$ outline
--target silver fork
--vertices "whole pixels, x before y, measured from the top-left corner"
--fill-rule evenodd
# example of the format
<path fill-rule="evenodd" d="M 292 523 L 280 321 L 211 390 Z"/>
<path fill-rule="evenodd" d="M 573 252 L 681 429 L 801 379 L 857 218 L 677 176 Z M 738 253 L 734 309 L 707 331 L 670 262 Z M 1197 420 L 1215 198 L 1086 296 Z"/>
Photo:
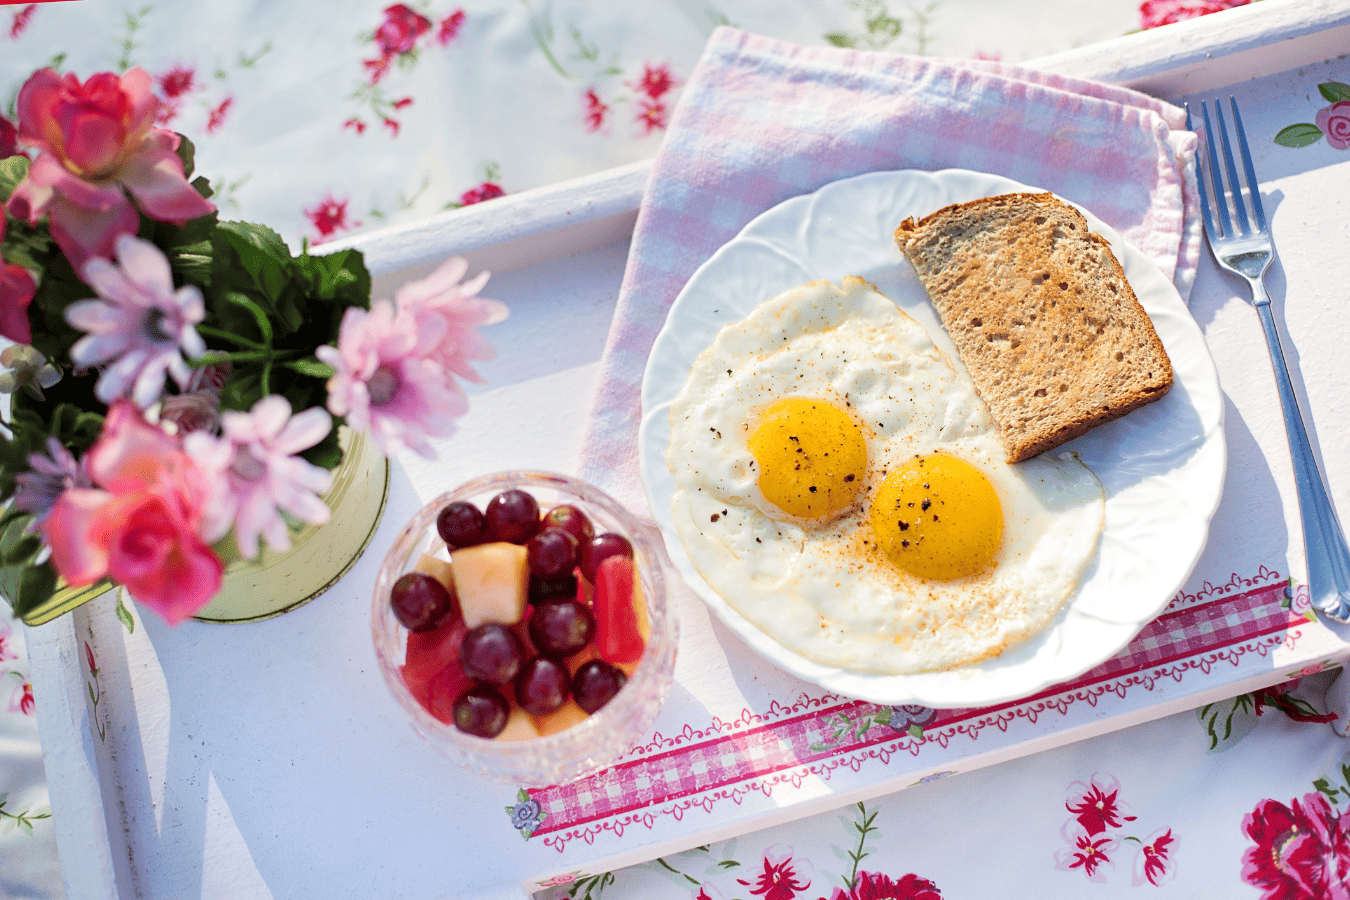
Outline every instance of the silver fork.
<path fill-rule="evenodd" d="M 1249 218 L 1221 104 L 1214 103 L 1218 127 L 1212 127 L 1207 103 L 1201 103 L 1207 149 L 1207 167 L 1202 165 L 1199 181 L 1201 210 L 1210 247 L 1220 266 L 1246 279 L 1251 289 L 1252 303 L 1259 315 L 1271 357 L 1292 458 L 1307 560 L 1310 596 L 1314 607 L 1340 623 L 1350 621 L 1350 552 L 1311 447 L 1286 364 L 1263 279 L 1275 252 L 1261 202 L 1257 179 L 1235 98 L 1229 99 L 1253 217 Z M 1187 107 L 1187 128 L 1194 131 L 1189 103 Z M 1222 150 L 1223 166 L 1214 139 L 1217 130 Z M 1211 216 L 1211 201 L 1219 218 Z M 1222 174 L 1227 173 L 1227 190 Z"/>

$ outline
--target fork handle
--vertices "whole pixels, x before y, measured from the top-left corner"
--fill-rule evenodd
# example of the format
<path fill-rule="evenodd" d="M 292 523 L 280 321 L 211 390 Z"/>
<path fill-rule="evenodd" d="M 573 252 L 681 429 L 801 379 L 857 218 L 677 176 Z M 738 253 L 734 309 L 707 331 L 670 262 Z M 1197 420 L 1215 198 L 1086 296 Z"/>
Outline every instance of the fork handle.
<path fill-rule="evenodd" d="M 1261 321 L 1272 362 L 1292 459 L 1308 568 L 1309 588 L 1312 604 L 1330 617 L 1341 622 L 1350 622 L 1350 551 L 1313 452 L 1299 408 L 1266 292 L 1260 278 L 1250 279 L 1253 287 L 1253 302 Z"/>

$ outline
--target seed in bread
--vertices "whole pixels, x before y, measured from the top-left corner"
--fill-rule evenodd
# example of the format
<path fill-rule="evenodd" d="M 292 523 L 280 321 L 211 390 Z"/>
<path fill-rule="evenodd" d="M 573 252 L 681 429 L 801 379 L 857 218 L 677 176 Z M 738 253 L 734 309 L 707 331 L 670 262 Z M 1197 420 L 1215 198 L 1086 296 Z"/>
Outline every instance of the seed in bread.
<path fill-rule="evenodd" d="M 1010 463 L 1029 459 L 1165 395 L 1174 377 L 1165 349 L 1104 237 L 1091 232 L 1081 212 L 1047 193 L 1006 194 L 948 206 L 920 220 L 906 219 L 895 231 L 896 244 L 911 262 L 997 425 Z"/>

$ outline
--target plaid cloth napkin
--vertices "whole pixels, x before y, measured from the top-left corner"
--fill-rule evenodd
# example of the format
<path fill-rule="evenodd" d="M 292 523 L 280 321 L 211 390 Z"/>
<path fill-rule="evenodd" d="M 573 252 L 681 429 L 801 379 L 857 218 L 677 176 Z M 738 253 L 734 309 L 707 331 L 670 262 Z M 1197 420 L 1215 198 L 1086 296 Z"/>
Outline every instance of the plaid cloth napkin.
<path fill-rule="evenodd" d="M 794 45 L 728 28 L 718 28 L 686 85 L 650 174 L 599 375 L 599 383 L 581 452 L 580 474 L 637 512 L 647 509 L 639 479 L 637 445 L 641 381 L 648 354 L 672 302 L 697 267 L 757 215 L 783 201 L 846 177 L 877 170 L 962 168 L 996 174 L 1054 192 L 1089 209 L 1147 255 L 1187 298 L 1202 244 L 1193 176 L 1195 136 L 1184 130 L 1184 111 L 1134 91 L 991 62 L 947 60 Z"/>

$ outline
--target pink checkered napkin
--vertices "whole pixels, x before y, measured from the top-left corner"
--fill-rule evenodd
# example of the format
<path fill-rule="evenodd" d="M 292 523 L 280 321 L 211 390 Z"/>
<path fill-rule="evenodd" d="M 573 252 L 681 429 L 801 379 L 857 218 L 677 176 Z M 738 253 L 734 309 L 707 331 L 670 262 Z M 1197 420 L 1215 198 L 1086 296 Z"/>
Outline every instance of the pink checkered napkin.
<path fill-rule="evenodd" d="M 1184 111 L 1145 95 L 1106 85 L 987 62 L 956 61 L 794 45 L 723 27 L 715 32 L 683 92 L 652 170 L 637 222 L 613 324 L 602 359 L 598 390 L 582 447 L 581 474 L 635 510 L 646 510 L 639 479 L 637 444 L 641 381 L 648 354 L 673 300 L 696 268 L 754 217 L 781 202 L 842 178 L 877 170 L 962 168 L 1000 175 L 1056 193 L 1089 209 L 1142 251 L 1188 295 L 1202 243 L 1193 180 L 1182 173 L 1194 164 L 1195 135 L 1184 130 Z"/>

